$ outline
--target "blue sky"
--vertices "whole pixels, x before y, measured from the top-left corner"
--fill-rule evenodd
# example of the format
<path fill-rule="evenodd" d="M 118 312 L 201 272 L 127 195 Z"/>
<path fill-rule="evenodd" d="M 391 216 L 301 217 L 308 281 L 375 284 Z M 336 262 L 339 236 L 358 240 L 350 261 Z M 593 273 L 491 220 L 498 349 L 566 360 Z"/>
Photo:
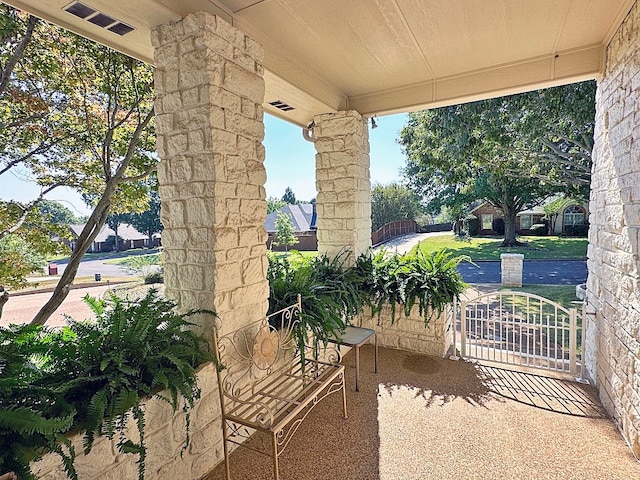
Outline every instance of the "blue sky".
<path fill-rule="evenodd" d="M 269 115 L 265 115 L 265 140 L 267 180 L 266 186 L 267 196 L 282 197 L 287 186 L 291 187 L 298 200 L 309 200 L 316 196 L 315 181 L 315 149 L 313 144 L 303 139 L 301 128 Z M 400 131 L 406 122 L 406 113 L 375 118 L 379 127 L 370 131 L 371 182 L 384 184 L 400 179 L 399 171 L 404 164 L 404 156 L 397 141 Z M 11 174 L 7 173 L 0 177 L 0 199 L 7 200 L 29 201 L 36 197 L 39 190 L 36 184 L 30 183 L 23 172 Z M 47 195 L 48 199 L 60 201 L 77 214 L 86 214 L 90 212 L 77 193 L 69 189 L 59 188 Z"/>

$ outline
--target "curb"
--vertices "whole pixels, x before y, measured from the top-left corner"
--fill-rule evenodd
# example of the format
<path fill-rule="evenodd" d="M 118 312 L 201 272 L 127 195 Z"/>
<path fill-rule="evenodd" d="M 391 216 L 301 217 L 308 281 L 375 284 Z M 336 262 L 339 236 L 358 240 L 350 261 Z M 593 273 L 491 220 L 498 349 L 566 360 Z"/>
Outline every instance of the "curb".
<path fill-rule="evenodd" d="M 129 280 L 122 280 L 120 281 L 106 281 L 87 283 L 77 284 L 73 284 L 70 286 L 70 290 L 80 289 L 81 288 L 96 287 L 127 283 L 134 283 Z M 14 297 L 34 294 L 45 293 L 51 293 L 55 290 L 55 286 L 53 287 L 48 287 L 44 288 L 25 291 L 24 290 L 10 291 L 8 292 L 10 297 Z"/>

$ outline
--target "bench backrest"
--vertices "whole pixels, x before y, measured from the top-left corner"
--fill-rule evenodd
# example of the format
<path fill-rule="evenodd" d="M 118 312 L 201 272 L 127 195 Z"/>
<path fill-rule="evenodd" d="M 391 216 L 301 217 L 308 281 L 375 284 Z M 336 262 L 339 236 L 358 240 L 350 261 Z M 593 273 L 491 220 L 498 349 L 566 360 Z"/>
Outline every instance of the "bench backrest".
<path fill-rule="evenodd" d="M 300 320 L 301 308 L 300 296 L 297 302 L 281 310 L 220 336 L 218 327 L 214 331 L 214 350 L 220 367 L 218 378 L 223 412 L 229 412 L 243 403 L 260 401 L 255 392 L 263 391 L 274 376 L 280 376 L 293 368 L 299 368 L 300 354 L 295 337 L 291 333 Z"/>

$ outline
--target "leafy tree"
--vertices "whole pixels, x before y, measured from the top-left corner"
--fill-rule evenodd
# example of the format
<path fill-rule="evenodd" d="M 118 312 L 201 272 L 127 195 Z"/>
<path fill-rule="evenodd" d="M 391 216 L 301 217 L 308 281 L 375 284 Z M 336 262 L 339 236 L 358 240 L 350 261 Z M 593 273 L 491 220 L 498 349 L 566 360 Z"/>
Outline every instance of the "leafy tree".
<path fill-rule="evenodd" d="M 107 225 L 114 231 L 114 250 L 119 253 L 120 249 L 120 240 L 122 240 L 118 233 L 119 226 L 124 223 L 129 223 L 130 215 L 126 213 L 108 213 L 106 221 Z"/>
<path fill-rule="evenodd" d="M 282 198 L 282 201 L 288 204 L 296 204 L 297 202 L 295 195 L 290 187 L 286 187 L 285 192 Z"/>
<path fill-rule="evenodd" d="M 76 121 L 83 108 L 82 98 L 75 93 L 80 86 L 69 57 L 68 35 L 63 30 L 50 27 L 46 23 L 3 4 L 0 13 L 0 176 L 11 174 L 34 183 L 40 187 L 40 192 L 32 201 L 22 203 L 9 200 L 0 200 L 0 237 L 15 233 L 26 223 L 33 221 L 33 211 L 46 194 L 63 184 L 72 181 L 74 169 L 66 163 L 71 162 L 76 150 L 75 145 L 82 130 L 81 123 Z"/>
<path fill-rule="evenodd" d="M 274 212 L 279 210 L 287 204 L 284 200 L 273 197 L 269 197 L 267 200 L 267 214 Z"/>
<path fill-rule="evenodd" d="M 404 173 L 412 187 L 427 197 L 430 210 L 437 211 L 445 206 L 455 209 L 479 199 L 484 199 L 503 212 L 505 221 L 504 246 L 517 245 L 515 230 L 516 215 L 522 210 L 533 207 L 552 194 L 582 185 L 583 179 L 577 172 L 584 170 L 582 162 L 587 162 L 586 157 L 571 146 L 592 134 L 593 83 L 559 87 L 550 92 L 545 90 L 409 114 L 409 124 L 402 130 L 400 141 L 408 157 Z M 567 107 L 561 99 L 568 95 L 580 99 L 584 95 L 592 95 L 574 108 Z"/>
<path fill-rule="evenodd" d="M 44 219 L 55 224 L 62 225 L 68 225 L 77 223 L 77 219 L 71 210 L 66 207 L 59 202 L 43 199 L 37 204 L 37 210 Z"/>
<path fill-rule="evenodd" d="M 420 199 L 418 195 L 409 188 L 396 183 L 391 183 L 387 185 L 376 184 L 372 189 L 371 202 L 372 230 L 376 230 L 389 222 L 401 220 L 414 220 L 421 212 Z"/>
<path fill-rule="evenodd" d="M 0 240 L 0 285 L 6 285 L 17 288 L 26 286 L 26 276 L 35 272 L 41 272 L 46 263 L 46 258 L 38 252 L 30 247 L 29 243 L 18 235 L 8 235 Z"/>
<path fill-rule="evenodd" d="M 590 187 L 592 160 L 593 138 L 595 122 L 595 107 L 596 81 L 589 81 L 535 92 L 538 96 L 532 108 L 537 114 L 530 117 L 524 133 L 528 133 L 531 149 L 538 153 L 539 163 L 538 168 L 530 171 L 531 178 L 556 186 L 567 197 L 588 200 Z"/>
<path fill-rule="evenodd" d="M 157 188 L 157 180 L 150 182 L 148 189 L 148 199 L 149 205 L 147 209 L 140 213 L 136 213 L 129 215 L 129 221 L 138 231 L 146 233 L 148 237 L 148 248 L 153 248 L 153 235 L 162 231 L 163 227 L 160 218 L 161 200 Z"/>
<path fill-rule="evenodd" d="M 275 224 L 276 230 L 276 239 L 273 243 L 277 246 L 284 246 L 287 251 L 288 247 L 297 244 L 298 240 L 295 235 L 295 231 L 291 220 L 289 216 L 283 212 L 278 212 Z"/>
<path fill-rule="evenodd" d="M 94 205 L 94 209 L 77 241 L 77 246 L 52 296 L 31 323 L 43 324 L 66 297 L 82 257 L 104 224 L 111 205 L 117 205 L 121 211 L 136 211 L 143 208 L 140 199 L 144 187 L 140 183 L 156 165 L 157 157 L 154 151 L 152 70 L 149 66 L 2 4 L 0 8 L 0 136 L 0 175 L 14 174 L 40 185 L 40 194 L 30 202 L 0 201 L 0 238 L 10 234 L 17 234 L 42 251 L 52 249 L 49 233 L 55 225 L 45 228 L 41 216 L 34 211 L 46 194 L 62 184 L 80 192 Z"/>
<path fill-rule="evenodd" d="M 63 301 L 75 276 L 82 257 L 100 231 L 112 206 L 117 205 L 116 212 L 140 211 L 144 209 L 145 180 L 158 163 L 155 151 L 155 133 L 153 127 L 153 84 L 151 67 L 95 43 L 71 34 L 65 34 L 66 58 L 70 61 L 78 83 L 73 93 L 82 107 L 78 112 L 77 123 L 83 127 L 82 135 L 77 138 L 72 151 L 67 152 L 68 161 L 62 166 L 67 175 L 65 184 L 77 189 L 95 206 L 76 242 L 76 247 L 51 298 L 37 314 L 32 323 L 43 324 Z"/>
<path fill-rule="evenodd" d="M 548 222 L 548 234 L 552 234 L 555 230 L 557 219 L 565 204 L 567 200 L 563 197 L 560 197 L 542 206 L 546 218 Z"/>

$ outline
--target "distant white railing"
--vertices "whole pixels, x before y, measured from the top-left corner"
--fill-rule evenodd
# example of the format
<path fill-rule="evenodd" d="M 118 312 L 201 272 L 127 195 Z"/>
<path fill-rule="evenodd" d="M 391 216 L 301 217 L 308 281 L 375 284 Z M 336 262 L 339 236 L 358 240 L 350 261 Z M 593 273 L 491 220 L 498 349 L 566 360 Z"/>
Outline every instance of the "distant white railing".
<path fill-rule="evenodd" d="M 456 329 L 460 334 L 460 352 L 462 357 L 563 372 L 583 376 L 583 357 L 584 333 L 581 316 L 575 308 L 567 309 L 556 303 L 542 297 L 528 293 L 504 291 L 481 295 L 475 298 L 460 302 L 459 319 Z"/>

